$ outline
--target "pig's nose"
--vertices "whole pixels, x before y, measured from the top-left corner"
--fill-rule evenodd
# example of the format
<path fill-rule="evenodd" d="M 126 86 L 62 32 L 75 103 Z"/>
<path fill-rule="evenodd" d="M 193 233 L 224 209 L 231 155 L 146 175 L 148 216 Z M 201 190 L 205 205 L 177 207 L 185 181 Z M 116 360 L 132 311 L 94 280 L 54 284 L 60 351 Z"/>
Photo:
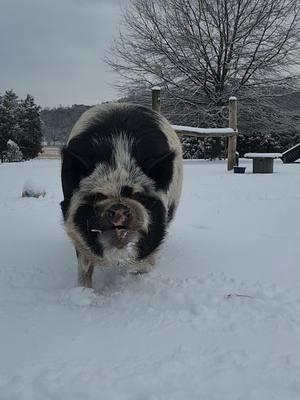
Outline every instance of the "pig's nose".
<path fill-rule="evenodd" d="M 130 216 L 130 209 L 127 207 L 121 204 L 115 204 L 106 211 L 106 216 L 109 222 L 113 224 L 115 226 L 119 226 L 126 227 L 128 224 Z"/>

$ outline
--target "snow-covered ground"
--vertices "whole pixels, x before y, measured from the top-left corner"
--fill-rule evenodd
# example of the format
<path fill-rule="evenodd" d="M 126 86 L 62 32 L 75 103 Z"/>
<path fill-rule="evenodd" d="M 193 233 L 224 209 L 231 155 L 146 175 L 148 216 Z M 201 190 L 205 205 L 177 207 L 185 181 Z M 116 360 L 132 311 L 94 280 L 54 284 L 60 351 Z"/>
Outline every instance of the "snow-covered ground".
<path fill-rule="evenodd" d="M 76 263 L 74 251 L 62 227 L 59 205 L 61 198 L 59 161 L 36 160 L 31 162 L 0 164 L 0 400 L 272 400 L 300 400 L 300 244 L 299 240 L 300 164 L 284 165 L 275 161 L 275 173 L 269 175 L 251 174 L 251 161 L 242 160 L 241 165 L 247 165 L 247 173 L 243 175 L 228 173 L 224 162 L 187 162 L 185 166 L 184 187 L 181 205 L 156 269 L 148 275 L 136 278 L 119 271 L 96 271 L 95 292 L 76 287 Z M 47 193 L 44 198 L 21 198 L 23 185 L 28 179 L 45 188 Z"/>

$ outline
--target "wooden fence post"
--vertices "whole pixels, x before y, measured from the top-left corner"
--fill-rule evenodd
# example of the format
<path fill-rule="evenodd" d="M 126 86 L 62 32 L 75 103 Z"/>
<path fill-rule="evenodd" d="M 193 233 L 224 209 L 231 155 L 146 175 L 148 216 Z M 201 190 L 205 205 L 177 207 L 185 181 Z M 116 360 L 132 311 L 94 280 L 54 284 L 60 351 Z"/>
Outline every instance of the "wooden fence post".
<path fill-rule="evenodd" d="M 228 138 L 228 153 L 227 170 L 229 171 L 233 169 L 233 167 L 236 163 L 236 158 L 237 138 L 237 134 L 234 134 Z M 229 127 L 237 131 L 237 101 L 236 97 L 230 97 L 229 100 Z"/>
<path fill-rule="evenodd" d="M 161 91 L 160 87 L 155 86 L 155 87 L 152 88 L 152 109 L 158 112 L 160 112 L 160 91 Z"/>

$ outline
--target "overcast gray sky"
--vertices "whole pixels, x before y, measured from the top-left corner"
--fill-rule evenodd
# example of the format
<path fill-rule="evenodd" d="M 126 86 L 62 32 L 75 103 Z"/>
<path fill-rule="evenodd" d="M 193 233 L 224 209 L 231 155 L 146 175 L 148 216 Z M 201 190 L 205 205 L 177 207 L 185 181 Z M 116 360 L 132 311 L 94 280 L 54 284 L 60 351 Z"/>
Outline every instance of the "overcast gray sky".
<path fill-rule="evenodd" d="M 24 97 L 28 93 L 32 94 L 39 105 L 46 106 L 81 104 L 93 104 L 119 97 L 110 85 L 116 78 L 102 60 L 105 52 L 108 48 L 114 35 L 118 29 L 122 7 L 126 6 L 127 0 L 0 0 L 0 93 L 12 88 L 20 98 Z"/>

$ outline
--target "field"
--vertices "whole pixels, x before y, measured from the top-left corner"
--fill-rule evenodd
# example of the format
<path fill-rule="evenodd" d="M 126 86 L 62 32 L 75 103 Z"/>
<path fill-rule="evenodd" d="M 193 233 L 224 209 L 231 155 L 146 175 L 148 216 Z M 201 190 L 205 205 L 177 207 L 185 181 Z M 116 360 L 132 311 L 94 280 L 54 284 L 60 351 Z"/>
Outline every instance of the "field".
<path fill-rule="evenodd" d="M 60 164 L 58 160 L 36 160 L 29 162 L 4 164 L 0 166 L 0 400 L 265 400 L 300 400 L 300 246 L 299 242 L 300 164 L 284 165 L 278 160 L 275 164 L 275 173 L 270 175 L 252 174 L 249 160 L 240 162 L 248 168 L 245 175 L 227 173 L 225 162 L 185 162 L 183 197 L 177 216 L 154 271 L 141 277 L 128 276 L 125 270 L 96 270 L 95 291 L 76 287 L 76 260 L 74 250 L 63 229 L 59 203 L 62 199 L 60 184 Z M 21 198 L 22 188 L 28 179 L 46 189 L 45 198 Z"/>

